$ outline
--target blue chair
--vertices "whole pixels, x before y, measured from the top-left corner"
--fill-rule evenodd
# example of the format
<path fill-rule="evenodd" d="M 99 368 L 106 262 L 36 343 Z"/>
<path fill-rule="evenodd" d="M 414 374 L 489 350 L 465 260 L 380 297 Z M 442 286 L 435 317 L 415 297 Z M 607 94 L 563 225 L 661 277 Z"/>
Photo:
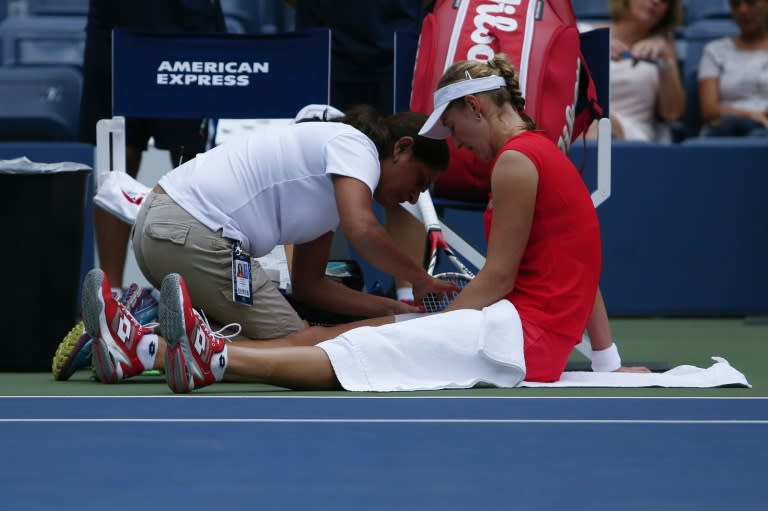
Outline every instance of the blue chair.
<path fill-rule="evenodd" d="M 685 132 L 687 137 L 697 136 L 701 128 L 700 109 L 698 93 L 698 69 L 704 47 L 708 43 L 716 39 L 729 36 L 734 36 L 738 34 L 738 26 L 730 19 L 700 19 L 685 27 L 684 32 L 686 43 L 686 50 L 683 65 L 682 81 L 686 94 L 686 110 L 682 120 Z"/>
<path fill-rule="evenodd" d="M 700 19 L 730 18 L 730 8 L 728 0 L 686 0 L 684 4 L 685 12 L 685 23 L 690 24 Z"/>
<path fill-rule="evenodd" d="M 87 16 L 89 7 L 89 0 L 26 0 L 27 8 L 27 14 L 35 16 Z"/>
<path fill-rule="evenodd" d="M 272 34 L 294 31 L 294 10 L 287 6 L 283 0 L 263 0 L 259 1 L 249 0 L 221 0 L 222 10 L 226 18 L 235 20 L 244 27 L 246 34 Z"/>
<path fill-rule="evenodd" d="M 295 10 L 287 5 L 283 0 L 268 0 L 260 2 L 260 15 L 262 22 L 261 27 L 262 33 L 266 34 L 295 31 Z"/>
<path fill-rule="evenodd" d="M 82 86 L 82 78 L 80 72 L 74 68 L 63 66 L 20 66 L 18 67 L 0 67 L 0 140 L 11 141 L 72 141 L 76 139 L 78 131 L 80 98 Z"/>
<path fill-rule="evenodd" d="M 575 14 L 578 21 L 590 23 L 595 22 L 606 22 L 610 21 L 607 4 L 607 0 L 572 0 L 572 6 Z"/>
<path fill-rule="evenodd" d="M 86 16 L 9 16 L 0 23 L 0 38 L 2 49 L 0 64 L 4 66 L 21 65 L 68 65 L 81 67 L 84 53 Z"/>
<path fill-rule="evenodd" d="M 230 15 L 225 15 L 224 17 L 226 28 L 226 32 L 232 34 L 246 34 L 247 30 L 245 25 L 241 19 Z"/>
<path fill-rule="evenodd" d="M 252 0 L 221 0 L 222 10 L 226 19 L 234 20 L 244 28 L 246 34 L 258 34 L 262 33 L 261 27 L 262 23 L 260 12 L 260 4 L 263 2 L 256 2 Z"/>

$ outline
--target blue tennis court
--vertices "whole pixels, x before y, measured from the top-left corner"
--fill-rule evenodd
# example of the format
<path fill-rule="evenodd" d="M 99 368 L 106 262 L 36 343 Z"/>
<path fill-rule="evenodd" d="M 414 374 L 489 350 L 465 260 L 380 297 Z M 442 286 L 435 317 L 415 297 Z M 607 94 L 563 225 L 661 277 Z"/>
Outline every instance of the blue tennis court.
<path fill-rule="evenodd" d="M 95 509 L 210 509 L 214 508 L 371 510 L 536 509 L 644 510 L 653 509 L 763 510 L 768 497 L 765 449 L 768 438 L 768 398 L 626 398 L 432 397 L 215 397 L 0 397 L 0 486 L 5 510 Z"/>

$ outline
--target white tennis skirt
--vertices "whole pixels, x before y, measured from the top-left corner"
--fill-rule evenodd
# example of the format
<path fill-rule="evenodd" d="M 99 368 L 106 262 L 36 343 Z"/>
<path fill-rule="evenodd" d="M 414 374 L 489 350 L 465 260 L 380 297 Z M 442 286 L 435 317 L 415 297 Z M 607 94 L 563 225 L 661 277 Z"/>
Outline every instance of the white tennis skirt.
<path fill-rule="evenodd" d="M 338 379 L 344 389 L 351 391 L 407 391 L 470 388 L 477 386 L 514 387 L 524 379 L 523 334 L 519 316 L 514 306 L 508 300 L 502 300 L 480 311 L 468 309 L 429 315 L 378 327 L 363 327 L 352 330 L 338 337 L 318 344 L 328 355 Z"/>

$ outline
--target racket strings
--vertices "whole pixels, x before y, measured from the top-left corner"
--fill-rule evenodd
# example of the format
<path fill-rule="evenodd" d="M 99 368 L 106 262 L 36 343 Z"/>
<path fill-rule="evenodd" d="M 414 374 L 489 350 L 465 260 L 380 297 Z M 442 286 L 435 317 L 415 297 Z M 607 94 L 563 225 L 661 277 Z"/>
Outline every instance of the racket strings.
<path fill-rule="evenodd" d="M 442 293 L 442 295 L 430 294 L 421 301 L 425 312 L 440 312 L 453 302 L 458 295 L 458 292 L 452 292 L 450 293 Z M 435 275 L 435 277 L 447 282 L 451 282 L 461 289 L 463 289 L 471 279 L 464 275 L 457 273 L 449 272 Z"/>

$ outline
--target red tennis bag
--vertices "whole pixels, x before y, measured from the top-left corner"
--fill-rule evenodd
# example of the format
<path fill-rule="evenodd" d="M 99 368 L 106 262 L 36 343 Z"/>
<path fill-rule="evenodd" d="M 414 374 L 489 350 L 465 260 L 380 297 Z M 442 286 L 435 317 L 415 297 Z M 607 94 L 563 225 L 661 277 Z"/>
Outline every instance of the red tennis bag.
<path fill-rule="evenodd" d="M 572 141 L 587 129 L 592 121 L 601 114 L 596 91 L 581 53 L 580 38 L 570 0 L 437 0 L 431 13 L 426 16 L 421 29 L 413 79 L 410 109 L 428 114 L 433 110 L 433 93 L 443 72 L 456 61 L 470 59 L 487 61 L 497 53 L 504 52 L 518 71 L 521 90 L 526 101 L 525 111 L 536 123 L 563 151 L 567 151 Z M 490 190 L 490 162 L 481 161 L 468 149 L 455 149 L 449 140 L 451 151 L 451 164 L 437 182 L 434 191 L 436 196 L 451 199 L 482 202 L 486 201 Z M 576 106 L 580 96 L 583 107 L 577 113 Z"/>

